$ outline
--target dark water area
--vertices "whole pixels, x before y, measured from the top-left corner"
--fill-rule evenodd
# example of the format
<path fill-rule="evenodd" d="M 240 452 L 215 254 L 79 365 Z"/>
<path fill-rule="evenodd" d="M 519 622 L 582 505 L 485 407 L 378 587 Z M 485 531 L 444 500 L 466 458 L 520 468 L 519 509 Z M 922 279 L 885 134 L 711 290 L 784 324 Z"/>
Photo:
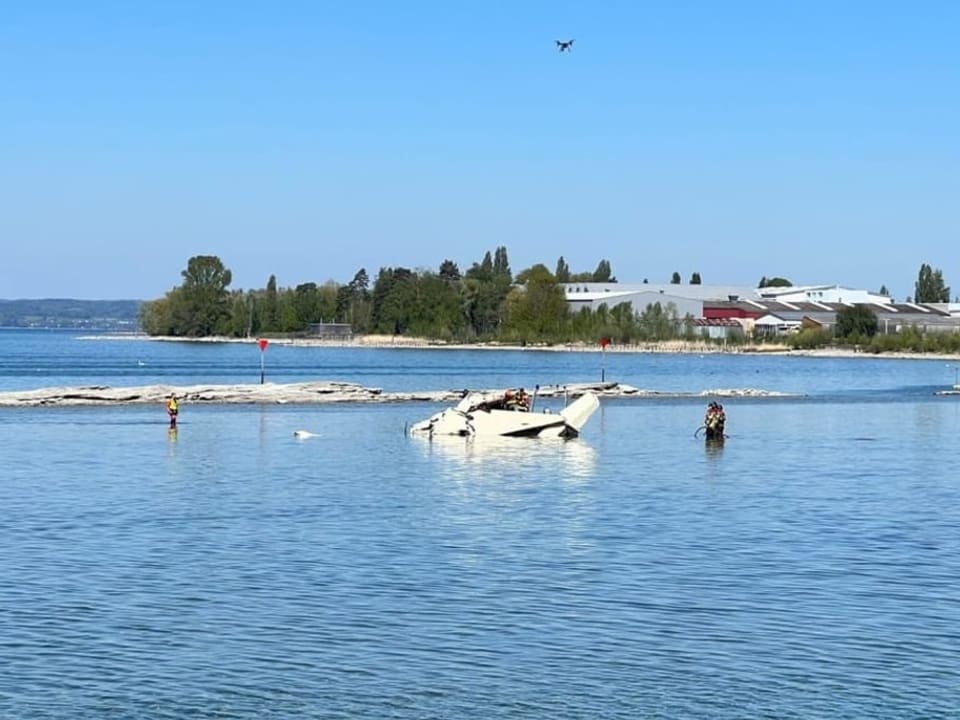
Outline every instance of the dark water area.
<path fill-rule="evenodd" d="M 435 404 L 316 406 L 183 406 L 178 431 L 169 433 L 162 407 L 0 409 L 3 466 L 0 499 L 0 716 L 15 718 L 960 718 L 960 399 L 932 394 L 953 383 L 953 369 L 942 361 L 607 354 L 605 375 L 640 387 L 678 392 L 744 387 L 801 393 L 800 397 L 725 400 L 729 438 L 718 447 L 694 438 L 705 403 L 692 399 L 605 400 L 578 440 L 566 442 L 408 439 L 403 426 L 439 409 Z M 0 370 L 3 389 L 69 384 L 129 384 L 257 381 L 259 361 L 255 347 L 77 340 L 68 334 L 0 333 L 6 348 Z M 401 391 L 598 380 L 600 356 L 583 353 L 316 350 L 269 348 L 268 379 L 344 379 Z M 298 428 L 317 434 L 303 441 L 292 436 Z"/>

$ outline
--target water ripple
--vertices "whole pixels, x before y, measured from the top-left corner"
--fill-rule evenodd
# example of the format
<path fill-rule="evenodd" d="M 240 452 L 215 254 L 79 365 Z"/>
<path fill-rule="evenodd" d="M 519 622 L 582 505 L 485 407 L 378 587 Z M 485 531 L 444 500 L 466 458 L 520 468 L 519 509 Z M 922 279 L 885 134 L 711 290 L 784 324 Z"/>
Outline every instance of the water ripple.
<path fill-rule="evenodd" d="M 31 422 L 35 412 L 0 411 L 4 436 L 5 470 L 0 490 L 0 716 L 18 718 L 712 718 L 955 717 L 960 709 L 960 545 L 955 445 L 960 419 L 947 404 L 731 403 L 726 410 L 738 433 L 718 454 L 689 439 L 688 425 L 701 409 L 683 401 L 609 405 L 576 443 L 417 443 L 401 434 L 409 409 L 390 407 L 319 409 L 187 408 L 190 420 L 172 441 L 162 426 L 139 423 L 150 411 L 124 408 L 53 411 L 63 423 Z M 292 443 L 293 428 L 322 429 L 327 444 Z M 838 437 L 876 437 L 852 451 Z"/>

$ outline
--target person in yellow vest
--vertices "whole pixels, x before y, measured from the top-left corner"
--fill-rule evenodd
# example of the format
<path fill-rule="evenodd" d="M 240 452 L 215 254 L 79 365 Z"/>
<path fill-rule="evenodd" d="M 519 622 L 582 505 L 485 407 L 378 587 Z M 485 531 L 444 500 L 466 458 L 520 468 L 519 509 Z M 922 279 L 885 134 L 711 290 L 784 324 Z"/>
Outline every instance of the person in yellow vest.
<path fill-rule="evenodd" d="M 166 400 L 166 407 L 169 418 L 170 428 L 175 428 L 176 426 L 177 417 L 179 408 L 177 399 L 174 393 L 171 393 Z"/>

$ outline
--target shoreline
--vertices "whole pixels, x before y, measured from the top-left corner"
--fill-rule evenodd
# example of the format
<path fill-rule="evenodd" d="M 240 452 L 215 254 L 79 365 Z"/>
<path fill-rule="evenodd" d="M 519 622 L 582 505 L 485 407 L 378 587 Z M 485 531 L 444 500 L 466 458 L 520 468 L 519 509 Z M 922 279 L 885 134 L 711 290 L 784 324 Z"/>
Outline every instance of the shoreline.
<path fill-rule="evenodd" d="M 314 338 L 266 338 L 270 345 L 307 348 L 402 349 L 431 350 L 489 350 L 539 352 L 582 352 L 628 354 L 672 354 L 773 356 L 782 357 L 861 358 L 878 359 L 960 361 L 960 353 L 920 353 L 900 351 L 877 353 L 864 352 L 846 348 L 793 349 L 786 345 L 753 344 L 725 346 L 697 341 L 676 340 L 628 345 L 609 344 L 604 351 L 597 344 L 569 343 L 553 345 L 518 345 L 493 342 L 483 343 L 454 343 L 406 336 L 364 335 L 348 340 L 334 340 Z M 221 336 L 194 338 L 167 336 L 150 336 L 142 334 L 101 334 L 77 336 L 80 340 L 103 341 L 125 341 L 130 340 L 162 342 L 257 344 L 258 338 L 236 338 Z"/>
<path fill-rule="evenodd" d="M 466 394 L 465 390 L 386 392 L 379 388 L 369 388 L 353 383 L 333 381 L 294 383 L 236 384 L 225 385 L 209 384 L 184 386 L 158 385 L 113 387 L 103 385 L 72 387 L 55 387 L 21 391 L 0 392 L 0 408 L 141 405 L 161 404 L 172 392 L 182 404 L 274 404 L 309 405 L 339 403 L 456 403 Z M 697 392 L 665 392 L 640 388 L 615 382 L 539 386 L 537 398 L 574 398 L 590 391 L 602 398 L 636 398 L 640 399 L 687 398 L 780 398 L 801 396 L 753 388 L 710 389 Z M 502 393 L 504 388 L 471 391 L 482 393 Z"/>

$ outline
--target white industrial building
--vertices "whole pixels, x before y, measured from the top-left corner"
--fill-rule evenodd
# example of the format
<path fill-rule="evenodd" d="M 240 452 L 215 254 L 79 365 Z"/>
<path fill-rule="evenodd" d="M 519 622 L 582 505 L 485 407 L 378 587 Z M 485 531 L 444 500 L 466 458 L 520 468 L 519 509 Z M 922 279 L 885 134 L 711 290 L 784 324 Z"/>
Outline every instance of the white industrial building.
<path fill-rule="evenodd" d="M 811 286 L 773 287 L 764 287 L 757 290 L 760 298 L 790 303 L 801 302 L 836 303 L 849 305 L 858 304 L 889 304 L 893 300 L 888 296 L 865 290 L 850 288 L 839 285 L 815 285 Z"/>
<path fill-rule="evenodd" d="M 839 285 L 820 285 L 758 288 L 722 285 L 575 282 L 561 284 L 570 312 L 577 312 L 583 308 L 594 310 L 605 304 L 610 309 L 627 302 L 638 315 L 655 303 L 674 306 L 678 318 L 708 319 L 729 318 L 749 319 L 749 325 L 763 331 L 780 333 L 798 328 L 803 320 L 822 326 L 831 326 L 837 309 L 844 306 L 869 305 L 878 317 L 882 333 L 911 325 L 928 330 L 955 329 L 960 318 L 960 303 L 923 304 L 894 303 L 890 297 L 873 292 Z"/>
<path fill-rule="evenodd" d="M 955 303 L 928 303 L 927 305 L 948 314 L 952 317 L 960 318 L 960 303 L 953 302 Z"/>
<path fill-rule="evenodd" d="M 570 310 L 576 312 L 585 307 L 595 310 L 604 303 L 609 310 L 622 303 L 630 303 L 635 313 L 641 313 L 649 306 L 659 302 L 664 307 L 671 302 L 675 307 L 679 318 L 689 316 L 696 318 L 703 317 L 703 305 L 705 301 L 733 301 L 759 298 L 757 289 L 738 286 L 726 286 L 687 284 L 642 284 L 578 282 L 561 284 Z"/>

